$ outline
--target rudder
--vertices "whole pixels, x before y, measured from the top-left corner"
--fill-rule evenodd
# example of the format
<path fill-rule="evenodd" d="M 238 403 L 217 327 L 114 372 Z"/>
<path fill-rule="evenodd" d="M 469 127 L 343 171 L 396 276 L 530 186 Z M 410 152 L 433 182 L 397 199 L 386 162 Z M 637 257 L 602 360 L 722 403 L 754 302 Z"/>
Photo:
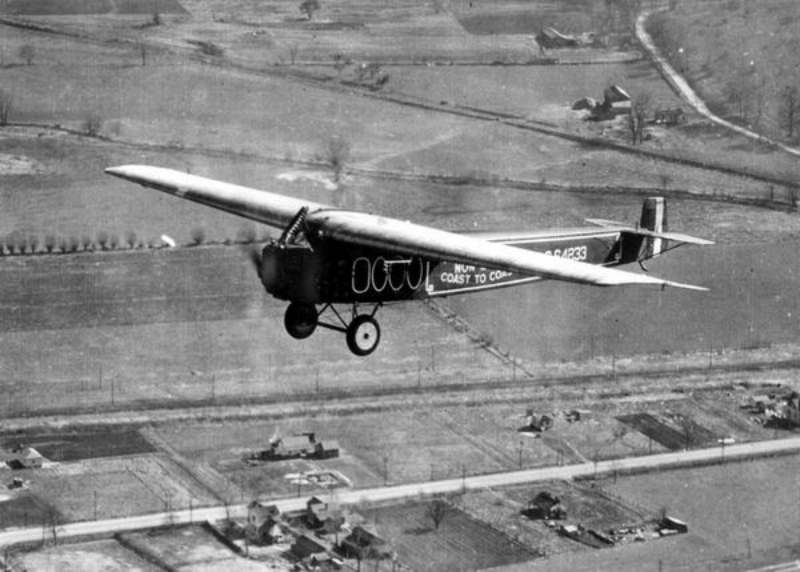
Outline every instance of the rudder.
<path fill-rule="evenodd" d="M 668 228 L 667 219 L 667 205 L 664 197 L 649 197 L 644 200 L 642 208 L 640 223 L 640 228 L 659 233 L 667 232 Z M 659 238 L 647 238 L 644 242 L 644 247 L 643 258 L 650 258 L 660 255 L 666 248 L 666 240 Z"/>

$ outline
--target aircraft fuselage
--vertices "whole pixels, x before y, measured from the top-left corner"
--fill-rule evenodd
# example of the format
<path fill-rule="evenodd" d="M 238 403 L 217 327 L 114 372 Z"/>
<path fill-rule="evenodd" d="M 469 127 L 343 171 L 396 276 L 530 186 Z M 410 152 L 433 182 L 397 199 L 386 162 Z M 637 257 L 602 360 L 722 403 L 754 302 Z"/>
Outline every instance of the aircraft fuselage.
<path fill-rule="evenodd" d="M 319 240 L 309 245 L 272 243 L 265 248 L 262 255 L 261 277 L 267 291 L 279 299 L 312 304 L 367 302 L 389 302 L 415 298 L 443 296 L 510 286 L 542 280 L 547 277 L 525 275 L 491 268 L 400 254 L 328 240 Z M 587 263 L 611 266 L 635 261 L 642 243 L 641 238 L 621 231 L 595 228 L 581 228 L 547 233 L 484 234 L 476 235 L 486 240 Z"/>

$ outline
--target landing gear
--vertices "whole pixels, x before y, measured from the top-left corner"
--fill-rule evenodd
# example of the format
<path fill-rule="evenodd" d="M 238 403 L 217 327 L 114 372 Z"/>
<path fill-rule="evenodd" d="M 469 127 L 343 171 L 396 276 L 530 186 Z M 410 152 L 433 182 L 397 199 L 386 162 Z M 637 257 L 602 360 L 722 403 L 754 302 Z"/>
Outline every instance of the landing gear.
<path fill-rule="evenodd" d="M 315 330 L 318 324 L 318 315 L 315 306 L 311 304 L 292 302 L 287 309 L 284 318 L 284 324 L 289 335 L 296 339 L 304 339 L 310 336 Z"/>
<path fill-rule="evenodd" d="M 286 311 L 284 319 L 284 324 L 289 335 L 296 339 L 303 339 L 308 337 L 315 331 L 318 326 L 344 333 L 348 347 L 352 353 L 358 356 L 366 356 L 374 352 L 380 341 L 380 328 L 374 316 L 381 304 L 376 304 L 371 313 L 358 314 L 358 304 L 353 304 L 351 320 L 347 321 L 331 304 L 327 304 L 318 312 L 314 304 L 295 302 L 291 302 Z M 327 323 L 319 319 L 327 310 L 331 311 L 339 323 Z"/>
<path fill-rule="evenodd" d="M 346 339 L 348 347 L 354 355 L 363 356 L 370 355 L 376 348 L 380 340 L 380 328 L 376 320 L 368 315 L 359 315 L 353 319 L 347 327 L 346 332 Z"/>

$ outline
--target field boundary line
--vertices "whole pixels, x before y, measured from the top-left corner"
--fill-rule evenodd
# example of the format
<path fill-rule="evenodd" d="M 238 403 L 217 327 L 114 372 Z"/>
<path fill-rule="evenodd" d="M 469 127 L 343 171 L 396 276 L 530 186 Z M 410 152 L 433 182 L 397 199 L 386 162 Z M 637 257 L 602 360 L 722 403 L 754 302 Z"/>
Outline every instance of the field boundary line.
<path fill-rule="evenodd" d="M 197 486 L 204 490 L 213 498 L 220 502 L 226 502 L 226 499 L 215 490 L 210 483 L 206 483 L 198 474 L 205 473 L 192 466 L 191 462 L 182 455 L 170 445 L 167 441 L 157 434 L 153 427 L 149 426 L 141 428 L 140 432 L 144 438 L 154 446 L 158 450 L 163 452 L 167 457 L 178 468 Z M 191 490 L 186 491 L 191 495 Z"/>

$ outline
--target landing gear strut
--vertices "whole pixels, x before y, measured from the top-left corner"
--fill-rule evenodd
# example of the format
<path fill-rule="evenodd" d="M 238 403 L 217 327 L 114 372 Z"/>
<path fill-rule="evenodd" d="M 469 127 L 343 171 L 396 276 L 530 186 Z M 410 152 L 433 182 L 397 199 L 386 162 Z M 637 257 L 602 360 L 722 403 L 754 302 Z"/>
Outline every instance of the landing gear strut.
<path fill-rule="evenodd" d="M 318 326 L 344 333 L 348 347 L 352 353 L 358 356 L 366 356 L 372 353 L 378 346 L 381 334 L 379 325 L 374 317 L 381 304 L 376 304 L 371 313 L 358 314 L 358 304 L 354 302 L 352 310 L 352 318 L 348 321 L 330 304 L 325 304 L 318 313 L 314 304 L 293 302 L 287 308 L 284 319 L 285 329 L 294 339 L 303 339 L 308 337 L 315 331 Z M 321 321 L 320 318 L 326 310 L 330 310 L 340 323 L 329 323 Z"/>

